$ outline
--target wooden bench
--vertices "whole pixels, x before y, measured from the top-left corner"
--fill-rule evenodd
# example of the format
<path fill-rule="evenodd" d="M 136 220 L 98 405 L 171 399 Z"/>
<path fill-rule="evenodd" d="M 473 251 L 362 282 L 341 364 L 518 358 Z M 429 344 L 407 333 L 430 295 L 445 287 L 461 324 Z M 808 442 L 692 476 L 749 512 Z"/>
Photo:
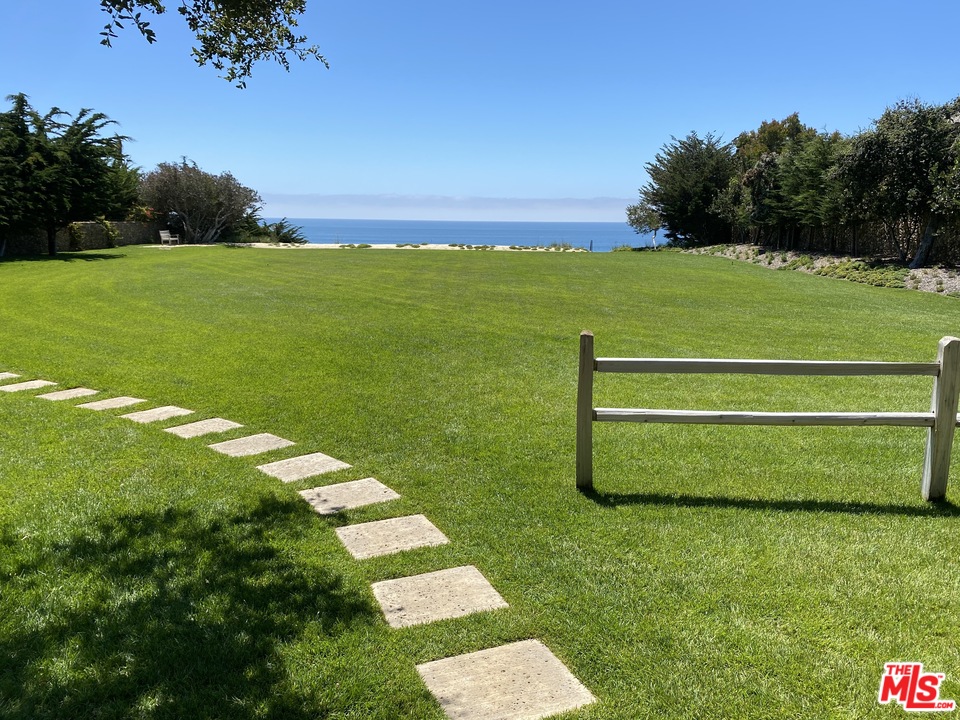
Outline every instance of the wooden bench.
<path fill-rule="evenodd" d="M 166 230 L 160 230 L 159 233 L 160 237 L 161 245 L 167 245 L 180 244 L 180 240 L 178 235 L 173 234 Z"/>

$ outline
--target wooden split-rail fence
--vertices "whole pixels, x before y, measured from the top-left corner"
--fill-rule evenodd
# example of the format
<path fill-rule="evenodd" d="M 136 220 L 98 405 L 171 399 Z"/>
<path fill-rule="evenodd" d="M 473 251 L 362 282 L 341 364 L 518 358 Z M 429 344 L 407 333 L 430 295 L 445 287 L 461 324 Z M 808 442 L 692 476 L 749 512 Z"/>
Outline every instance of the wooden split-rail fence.
<path fill-rule="evenodd" d="M 945 497 L 955 428 L 958 424 L 957 410 L 960 399 L 960 338 L 944 337 L 939 344 L 936 362 L 918 363 L 894 362 L 753 360 L 733 359 L 606 358 L 594 358 L 594 335 L 585 330 L 580 337 L 579 372 L 577 406 L 576 483 L 580 490 L 593 489 L 592 436 L 594 422 L 686 423 L 691 424 L 811 426 L 891 426 L 927 428 L 927 440 L 920 492 L 925 500 L 939 500 Z M 608 408 L 593 408 L 593 389 L 594 373 L 671 373 L 678 374 L 711 373 L 804 376 L 930 376 L 934 378 L 930 412 L 751 412 Z"/>

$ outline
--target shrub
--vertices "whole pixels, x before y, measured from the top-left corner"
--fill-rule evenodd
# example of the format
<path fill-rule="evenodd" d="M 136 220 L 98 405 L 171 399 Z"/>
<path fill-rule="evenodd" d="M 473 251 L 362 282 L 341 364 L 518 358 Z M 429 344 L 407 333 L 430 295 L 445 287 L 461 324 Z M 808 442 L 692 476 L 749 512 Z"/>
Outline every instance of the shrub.
<path fill-rule="evenodd" d="M 94 221 L 105 231 L 106 243 L 108 248 L 116 248 L 121 239 L 121 234 L 105 217 L 101 216 Z"/>
<path fill-rule="evenodd" d="M 806 268 L 810 267 L 810 268 L 814 267 L 814 260 L 808 255 L 802 255 L 802 256 L 795 258 L 779 268 L 783 270 L 790 270 Z"/>
<path fill-rule="evenodd" d="M 83 237 L 79 225 L 75 223 L 71 223 L 68 227 L 68 234 L 69 238 L 68 249 L 71 251 L 77 251 L 82 250 L 82 241 Z"/>
<path fill-rule="evenodd" d="M 308 243 L 307 238 L 303 235 L 303 231 L 302 227 L 293 225 L 288 222 L 286 218 L 282 218 L 281 220 L 271 225 L 265 224 L 274 239 L 273 242 L 302 245 Z"/>
<path fill-rule="evenodd" d="M 846 261 L 825 266 L 815 270 L 813 274 L 839 278 L 881 287 L 904 288 L 910 271 L 906 268 L 878 263 L 869 264 L 862 261 Z"/>

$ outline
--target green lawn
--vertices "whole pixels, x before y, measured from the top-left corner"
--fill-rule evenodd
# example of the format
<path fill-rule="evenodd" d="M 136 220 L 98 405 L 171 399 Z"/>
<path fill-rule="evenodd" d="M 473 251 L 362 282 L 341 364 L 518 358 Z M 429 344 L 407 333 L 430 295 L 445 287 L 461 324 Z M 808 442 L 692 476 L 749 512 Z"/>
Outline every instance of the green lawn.
<path fill-rule="evenodd" d="M 416 674 L 414 664 L 528 638 L 540 638 L 600 700 L 574 718 L 857 718 L 902 716 L 901 709 L 876 704 L 883 662 L 915 659 L 947 677 L 941 697 L 960 699 L 960 507 L 960 465 L 955 464 L 947 503 L 927 504 L 918 495 L 925 433 L 917 429 L 596 425 L 594 494 L 573 487 L 578 333 L 594 330 L 598 355 L 903 360 L 933 360 L 940 336 L 960 333 L 960 303 L 953 299 L 768 269 L 718 258 L 665 253 L 559 254 L 450 252 L 326 251 L 135 247 L 42 260 L 0 262 L 0 370 L 130 395 L 244 423 L 222 439 L 269 431 L 298 444 L 257 458 L 228 458 L 205 449 L 203 439 L 185 440 L 116 417 L 31 398 L 34 393 L 0 394 L 0 718 L 401 718 L 438 720 L 444 716 Z M 769 410 L 927 410 L 931 379 L 797 379 L 720 376 L 597 376 L 596 406 Z M 510 604 L 509 609 L 402 630 L 388 628 L 370 591 L 370 582 L 467 564 L 477 565 Z M 321 519 L 295 493 L 318 482 L 281 483 L 254 470 L 256 464 L 313 451 L 328 453 L 355 466 L 319 480 L 323 484 L 374 476 L 403 495 L 401 500 Z M 423 512 L 451 539 L 450 545 L 360 562 L 347 555 L 332 530 L 337 525 Z"/>

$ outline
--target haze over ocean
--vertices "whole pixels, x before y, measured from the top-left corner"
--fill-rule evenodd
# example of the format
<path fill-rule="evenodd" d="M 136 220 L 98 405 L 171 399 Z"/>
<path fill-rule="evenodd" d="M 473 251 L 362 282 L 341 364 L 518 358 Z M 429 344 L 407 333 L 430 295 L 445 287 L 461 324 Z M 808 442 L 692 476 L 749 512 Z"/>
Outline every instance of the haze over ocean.
<path fill-rule="evenodd" d="M 543 246 L 566 243 L 574 247 L 591 249 L 595 252 L 607 252 L 618 246 L 629 245 L 633 247 L 652 245 L 651 235 L 637 235 L 625 222 L 523 222 L 378 220 L 298 218 L 287 218 L 288 222 L 301 228 L 309 243 L 374 244 L 428 243 L 437 245 L 444 244 Z M 266 218 L 267 222 L 275 222 L 281 218 Z"/>

